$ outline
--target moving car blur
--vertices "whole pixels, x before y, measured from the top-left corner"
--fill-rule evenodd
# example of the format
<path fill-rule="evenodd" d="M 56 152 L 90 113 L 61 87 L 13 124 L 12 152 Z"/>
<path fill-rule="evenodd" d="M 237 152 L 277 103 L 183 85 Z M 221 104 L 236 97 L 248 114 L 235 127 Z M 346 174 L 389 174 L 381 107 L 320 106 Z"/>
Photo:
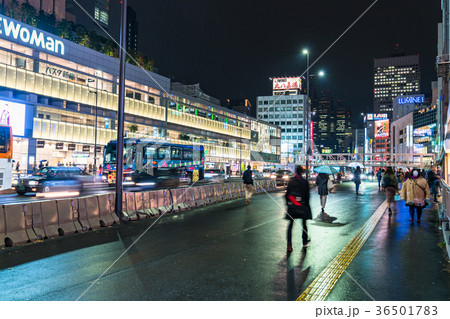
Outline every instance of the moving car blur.
<path fill-rule="evenodd" d="M 282 185 L 287 185 L 287 184 L 289 180 L 293 175 L 293 173 L 289 170 L 278 170 L 270 177 L 277 180 L 276 181 L 277 186 Z"/>
<path fill-rule="evenodd" d="M 207 179 L 212 181 L 221 182 L 225 180 L 226 179 L 224 170 L 218 169 L 208 169 L 210 170 L 205 170 L 204 175 L 204 179 Z"/>
<path fill-rule="evenodd" d="M 13 187 L 19 195 L 24 195 L 27 193 L 43 193 L 67 191 L 81 191 L 84 185 L 94 181 L 94 177 L 91 175 L 84 174 L 80 168 L 76 167 L 43 167 L 31 175 L 15 179 L 11 182 Z"/>

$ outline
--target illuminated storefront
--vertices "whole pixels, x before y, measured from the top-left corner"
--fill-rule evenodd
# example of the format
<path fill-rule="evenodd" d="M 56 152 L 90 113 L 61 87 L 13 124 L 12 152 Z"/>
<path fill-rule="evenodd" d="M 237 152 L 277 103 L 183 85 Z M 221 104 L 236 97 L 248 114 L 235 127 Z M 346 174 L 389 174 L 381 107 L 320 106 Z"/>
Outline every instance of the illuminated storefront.
<path fill-rule="evenodd" d="M 97 131 L 97 156 L 101 164 L 101 152 L 108 141 L 116 139 L 117 129 L 118 81 L 119 61 L 113 58 L 40 30 L 0 15 L 0 115 L 2 121 L 9 121 L 13 127 L 14 141 L 14 160 L 21 163 L 21 168 L 30 170 L 44 160 L 48 160 L 50 165 L 86 165 L 94 163 L 94 136 Z M 251 160 L 251 127 L 253 119 L 210 103 L 170 91 L 170 79 L 141 69 L 132 65 L 126 66 L 125 129 L 127 137 L 152 137 L 186 143 L 197 143 L 205 146 L 208 161 L 228 163 Z M 94 126 L 97 108 L 97 130 Z"/>

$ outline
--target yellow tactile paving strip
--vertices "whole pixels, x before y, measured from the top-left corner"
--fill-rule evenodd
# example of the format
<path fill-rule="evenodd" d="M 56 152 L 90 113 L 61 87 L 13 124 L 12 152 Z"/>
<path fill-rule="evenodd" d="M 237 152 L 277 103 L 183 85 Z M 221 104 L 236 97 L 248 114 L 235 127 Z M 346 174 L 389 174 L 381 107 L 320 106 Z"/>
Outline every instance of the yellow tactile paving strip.
<path fill-rule="evenodd" d="M 297 301 L 324 301 L 327 297 L 341 276 L 347 268 L 353 259 L 367 240 L 375 228 L 384 212 L 385 212 L 388 204 L 384 202 L 369 219 L 363 226 L 355 236 L 330 263 L 314 280 L 297 299 Z"/>

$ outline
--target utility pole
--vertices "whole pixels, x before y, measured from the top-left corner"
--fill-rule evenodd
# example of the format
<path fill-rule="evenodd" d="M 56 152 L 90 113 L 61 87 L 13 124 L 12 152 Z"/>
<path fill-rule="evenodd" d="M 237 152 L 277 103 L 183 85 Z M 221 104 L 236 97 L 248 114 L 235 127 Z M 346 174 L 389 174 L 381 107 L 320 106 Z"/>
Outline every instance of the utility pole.
<path fill-rule="evenodd" d="M 125 63 L 126 53 L 125 49 L 126 35 L 126 22 L 127 0 L 121 0 L 122 7 L 121 14 L 121 26 L 120 49 L 120 62 L 119 85 L 119 96 L 118 115 L 117 148 L 116 182 L 115 195 L 115 212 L 120 220 L 122 216 L 123 183 L 123 169 L 124 137 L 124 123 L 125 89 Z"/>

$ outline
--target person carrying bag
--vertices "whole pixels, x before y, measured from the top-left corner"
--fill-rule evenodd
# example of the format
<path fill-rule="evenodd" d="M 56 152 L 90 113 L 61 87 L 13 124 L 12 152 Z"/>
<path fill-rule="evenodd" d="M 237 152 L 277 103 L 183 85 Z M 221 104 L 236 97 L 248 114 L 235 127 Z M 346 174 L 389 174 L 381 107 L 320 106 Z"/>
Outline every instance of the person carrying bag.
<path fill-rule="evenodd" d="M 426 199 L 430 197 L 430 192 L 427 180 L 421 176 L 418 170 L 414 169 L 412 172 L 411 177 L 407 180 L 405 182 L 401 191 L 401 197 L 409 207 L 410 217 L 410 221 L 414 222 L 415 211 L 417 211 L 417 223 L 421 224 L 420 223 L 420 219 L 422 214 L 422 210 L 428 205 Z"/>

